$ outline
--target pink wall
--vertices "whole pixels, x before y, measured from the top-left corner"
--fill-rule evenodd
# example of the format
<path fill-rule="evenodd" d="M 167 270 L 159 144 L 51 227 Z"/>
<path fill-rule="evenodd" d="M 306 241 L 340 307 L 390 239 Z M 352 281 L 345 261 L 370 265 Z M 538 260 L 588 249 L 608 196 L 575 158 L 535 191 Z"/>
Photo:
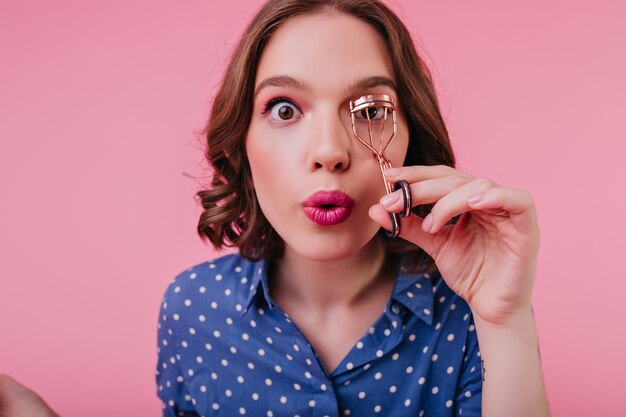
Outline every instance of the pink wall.
<path fill-rule="evenodd" d="M 9 373 L 38 390 L 63 416 L 159 415 L 153 380 L 156 321 L 160 298 L 170 278 L 183 269 L 212 255 L 194 234 L 198 209 L 192 197 L 198 185 L 184 174 L 205 175 L 196 133 L 202 127 L 211 95 L 229 51 L 258 1 L 109 1 L 105 2 L 9 0 L 0 2 L 0 298 L 0 372 Z M 623 387 L 626 307 L 621 291 L 626 290 L 624 257 L 626 153 L 626 47 L 625 2 L 605 0 L 593 3 L 577 1 L 403 1 L 393 2 L 427 50 L 461 166 L 466 171 L 533 192 L 539 210 L 543 241 L 534 303 L 539 329 L 547 385 L 554 416 L 624 416 Z"/>

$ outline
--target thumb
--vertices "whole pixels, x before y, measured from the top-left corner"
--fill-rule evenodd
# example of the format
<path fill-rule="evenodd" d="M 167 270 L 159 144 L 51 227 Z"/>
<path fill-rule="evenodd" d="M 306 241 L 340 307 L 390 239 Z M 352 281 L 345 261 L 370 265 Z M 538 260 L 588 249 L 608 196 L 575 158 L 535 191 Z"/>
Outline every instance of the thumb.
<path fill-rule="evenodd" d="M 417 245 L 432 257 L 434 257 L 435 243 L 435 239 L 437 235 L 426 232 L 422 229 L 422 225 L 423 219 L 415 214 L 412 214 L 406 218 L 400 217 L 400 232 L 399 237 Z M 372 220 L 387 230 L 391 230 L 391 226 L 390 213 L 380 204 L 376 204 L 369 208 L 369 215 Z"/>

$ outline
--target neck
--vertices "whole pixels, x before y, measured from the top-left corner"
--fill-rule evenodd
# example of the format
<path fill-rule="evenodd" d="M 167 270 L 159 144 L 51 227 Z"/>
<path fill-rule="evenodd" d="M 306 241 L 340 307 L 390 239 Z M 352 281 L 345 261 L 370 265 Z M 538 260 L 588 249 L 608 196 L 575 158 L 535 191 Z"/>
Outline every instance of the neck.
<path fill-rule="evenodd" d="M 391 262 L 387 262 L 383 246 L 377 239 L 373 239 L 366 246 L 357 253 L 347 258 L 329 261 L 319 261 L 306 258 L 298 254 L 286 246 L 284 256 L 276 263 L 276 267 L 270 273 L 270 290 L 273 299 L 281 304 L 285 301 L 291 305 L 298 305 L 302 308 L 317 310 L 339 307 L 352 307 L 367 299 L 369 295 L 382 285 L 389 284 L 389 280 L 395 278 L 395 271 Z"/>

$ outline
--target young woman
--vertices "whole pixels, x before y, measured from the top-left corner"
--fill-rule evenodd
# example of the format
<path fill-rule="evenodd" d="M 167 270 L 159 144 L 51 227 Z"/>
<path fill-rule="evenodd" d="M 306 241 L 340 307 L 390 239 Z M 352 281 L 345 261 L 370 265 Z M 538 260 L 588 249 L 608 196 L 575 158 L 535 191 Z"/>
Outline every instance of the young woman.
<path fill-rule="evenodd" d="M 164 295 L 158 328 L 159 357 L 157 373 L 158 392 L 165 416 L 454 416 L 549 416 L 531 304 L 539 237 L 535 211 L 531 195 L 455 170 L 453 155 L 428 71 L 416 52 L 404 24 L 386 7 L 376 0 L 271 0 L 260 9 L 238 44 L 214 102 L 207 129 L 207 158 L 215 170 L 211 188 L 199 193 L 204 209 L 197 230 L 217 248 L 234 245 L 239 252 L 194 266 L 176 277 Z M 384 97 L 395 117 L 395 136 L 383 156 L 393 168 L 381 172 L 378 158 L 355 137 L 369 123 L 379 127 L 385 105 L 350 112 L 362 97 Z M 0 376 L 0 414 L 54 416 L 38 396 L 6 376 Z M 399 237 L 391 238 L 384 230 L 395 230 L 389 213 L 412 212 L 399 220 Z M 408 186 L 387 195 L 385 186 L 403 182 Z"/>
<path fill-rule="evenodd" d="M 164 415 L 344 416 L 349 415 L 440 416 L 549 416 L 531 304 L 539 236 L 533 200 L 527 192 L 504 187 L 484 178 L 475 178 L 454 168 L 454 158 L 428 71 L 417 54 L 404 24 L 386 7 L 376 0 L 272 0 L 265 4 L 251 22 L 236 49 L 215 99 L 206 131 L 208 159 L 215 171 L 211 188 L 199 193 L 204 209 L 197 230 L 217 248 L 234 245 L 239 252 L 197 265 L 177 276 L 164 295 L 159 325 L 158 394 L 164 403 Z M 376 156 L 356 139 L 354 124 L 381 121 L 382 105 L 352 115 L 350 108 L 362 97 L 385 97 L 395 104 L 396 133 L 384 156 L 393 168 L 384 170 L 384 180 Z M 409 201 L 413 212 L 400 220 L 400 237 L 390 239 L 391 213 L 402 212 Z M 410 187 L 387 194 L 384 185 L 404 180 Z"/>
<path fill-rule="evenodd" d="M 403 23 L 386 7 L 376 0 L 271 0 L 261 8 L 241 39 L 216 96 L 207 129 L 207 157 L 215 172 L 211 188 L 199 193 L 204 209 L 197 230 L 217 248 L 234 245 L 239 252 L 194 266 L 176 277 L 164 295 L 158 328 L 159 358 L 157 373 L 158 392 L 165 416 L 454 416 L 549 416 L 531 304 L 539 237 L 533 198 L 525 191 L 503 187 L 486 178 L 475 178 L 454 168 L 454 158 L 429 75 Z M 395 106 L 395 136 L 384 155 L 391 167 L 382 176 L 378 158 L 356 138 L 357 126 L 380 123 L 383 105 L 350 112 L 362 97 L 383 97 Z M 8 376 L 0 375 L 0 415 L 56 417 L 41 398 Z M 400 235 L 393 239 L 384 230 L 395 230 L 389 213 L 410 214 L 400 220 Z M 406 181 L 407 187 L 386 194 L 386 185 Z"/>

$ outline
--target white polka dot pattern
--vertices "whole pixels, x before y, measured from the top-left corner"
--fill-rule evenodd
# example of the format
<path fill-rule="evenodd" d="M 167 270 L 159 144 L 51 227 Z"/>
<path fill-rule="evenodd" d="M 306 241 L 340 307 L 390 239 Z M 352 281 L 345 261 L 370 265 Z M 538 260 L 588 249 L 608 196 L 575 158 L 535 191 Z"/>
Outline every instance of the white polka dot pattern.
<path fill-rule="evenodd" d="M 296 325 L 268 295 L 264 261 L 249 262 L 234 254 L 194 266 L 178 275 L 169 286 L 161 306 L 158 328 L 157 396 L 163 401 L 163 416 L 333 416 L 480 416 L 482 384 L 480 356 L 473 317 L 467 304 L 450 290 L 438 274 L 399 274 L 386 308 L 334 370 L 325 370 L 310 343 Z"/>

